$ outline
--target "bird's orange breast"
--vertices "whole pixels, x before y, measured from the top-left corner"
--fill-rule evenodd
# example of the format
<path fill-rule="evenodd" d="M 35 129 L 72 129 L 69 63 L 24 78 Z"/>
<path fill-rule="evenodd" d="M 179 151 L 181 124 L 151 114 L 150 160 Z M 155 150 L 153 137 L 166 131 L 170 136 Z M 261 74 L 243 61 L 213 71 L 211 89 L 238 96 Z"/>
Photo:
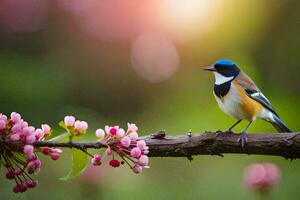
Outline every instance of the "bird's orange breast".
<path fill-rule="evenodd" d="M 247 120 L 254 120 L 262 111 L 264 107 L 258 102 L 254 100 L 246 94 L 245 90 L 234 80 L 233 83 L 236 87 L 236 88 L 241 100 L 240 104 L 240 108 L 244 115 Z"/>

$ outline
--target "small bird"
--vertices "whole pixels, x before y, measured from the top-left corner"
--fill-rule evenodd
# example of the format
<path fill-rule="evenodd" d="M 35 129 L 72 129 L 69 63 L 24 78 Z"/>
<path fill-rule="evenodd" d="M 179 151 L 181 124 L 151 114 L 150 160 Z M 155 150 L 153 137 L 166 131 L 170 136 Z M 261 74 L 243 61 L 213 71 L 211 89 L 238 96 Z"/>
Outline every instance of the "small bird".
<path fill-rule="evenodd" d="M 232 117 L 239 120 L 229 128 L 227 132 L 231 132 L 233 128 L 237 125 L 243 120 L 249 121 L 249 123 L 244 130 L 241 137 L 239 138 L 238 142 L 240 142 L 243 148 L 247 141 L 247 131 L 251 124 L 257 119 L 262 119 L 266 121 L 271 123 L 279 132 L 292 132 L 281 120 L 273 107 L 271 103 L 263 94 L 258 88 L 250 77 L 240 70 L 234 62 L 227 60 L 218 60 L 214 65 L 204 69 L 214 73 L 215 77 L 214 91 L 214 95 L 217 101 L 219 106 L 223 112 Z"/>

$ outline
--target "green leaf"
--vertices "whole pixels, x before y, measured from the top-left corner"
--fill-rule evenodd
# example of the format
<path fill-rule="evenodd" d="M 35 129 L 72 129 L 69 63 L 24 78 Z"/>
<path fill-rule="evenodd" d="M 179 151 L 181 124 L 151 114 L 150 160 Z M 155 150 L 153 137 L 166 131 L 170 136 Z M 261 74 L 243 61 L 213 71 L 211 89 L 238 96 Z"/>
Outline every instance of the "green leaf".
<path fill-rule="evenodd" d="M 62 180 L 66 181 L 75 177 L 83 173 L 87 166 L 89 162 L 89 159 L 87 154 L 78 149 L 72 149 L 72 168 L 68 174 L 63 178 L 60 178 L 60 180 Z"/>
<path fill-rule="evenodd" d="M 68 130 L 64 122 L 65 121 L 60 121 L 59 124 L 59 126 L 67 130 Z"/>
<path fill-rule="evenodd" d="M 61 141 L 62 142 L 69 141 L 69 133 L 65 132 L 66 133 L 63 133 L 52 138 L 46 141 Z"/>

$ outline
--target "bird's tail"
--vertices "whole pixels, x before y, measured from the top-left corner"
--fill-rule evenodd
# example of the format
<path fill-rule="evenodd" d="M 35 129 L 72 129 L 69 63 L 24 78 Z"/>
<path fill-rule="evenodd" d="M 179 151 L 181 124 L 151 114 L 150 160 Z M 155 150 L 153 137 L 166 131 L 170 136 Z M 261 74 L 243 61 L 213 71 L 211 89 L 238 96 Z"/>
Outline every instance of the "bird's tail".
<path fill-rule="evenodd" d="M 278 116 L 274 115 L 273 114 L 273 119 L 275 119 L 271 121 L 271 123 L 278 131 L 279 132 L 287 133 L 288 132 L 292 132 L 292 130 L 287 127 L 281 120 Z"/>

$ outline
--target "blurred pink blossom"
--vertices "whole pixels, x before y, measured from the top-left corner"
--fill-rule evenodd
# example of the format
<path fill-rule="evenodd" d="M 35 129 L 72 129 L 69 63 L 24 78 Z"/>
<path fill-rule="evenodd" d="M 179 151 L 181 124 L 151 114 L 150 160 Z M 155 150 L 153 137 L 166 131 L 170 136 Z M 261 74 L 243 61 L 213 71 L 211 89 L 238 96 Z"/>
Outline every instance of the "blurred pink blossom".
<path fill-rule="evenodd" d="M 262 193 L 266 193 L 273 189 L 280 181 L 281 175 L 280 169 L 274 164 L 270 163 L 263 163 L 261 164 L 253 164 L 247 167 L 244 173 L 244 182 L 248 190 L 251 191 Z"/>

